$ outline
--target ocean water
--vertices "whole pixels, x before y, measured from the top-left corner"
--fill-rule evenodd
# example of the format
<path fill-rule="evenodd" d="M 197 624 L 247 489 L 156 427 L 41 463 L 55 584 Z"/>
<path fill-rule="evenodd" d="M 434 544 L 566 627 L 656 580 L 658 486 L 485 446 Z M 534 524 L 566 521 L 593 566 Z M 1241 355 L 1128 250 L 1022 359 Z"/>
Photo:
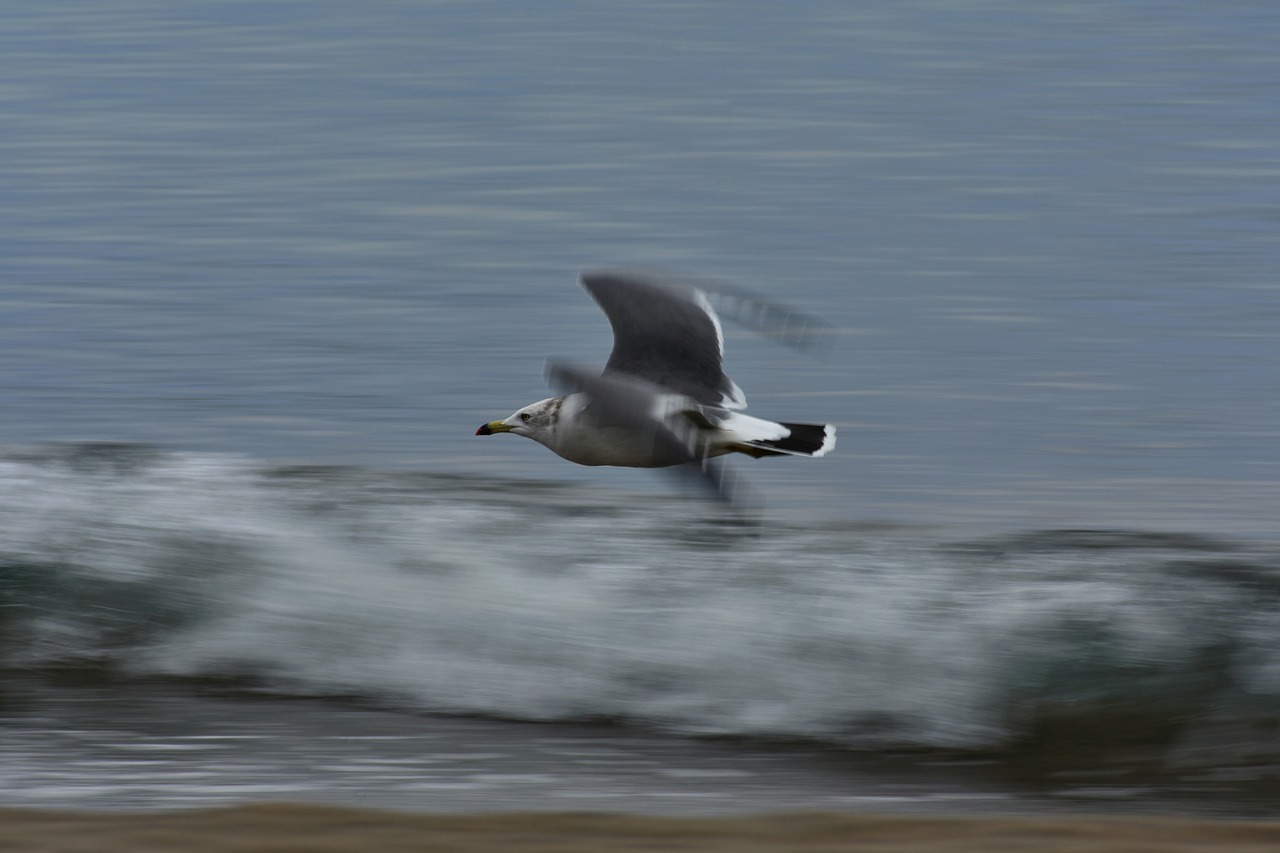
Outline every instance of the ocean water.
<path fill-rule="evenodd" d="M 16 2 L 0 13 L 0 647 L 0 803 L 150 808 L 247 798 L 309 797 L 429 808 L 599 806 L 687 810 L 982 801 L 1097 802 L 1265 815 L 1278 764 L 1280 430 L 1280 217 L 1280 14 L 1265 3 L 805 3 L 676 2 L 630 8 L 573 3 Z M 575 468 L 526 440 L 474 437 L 475 426 L 543 396 L 546 357 L 603 363 L 610 328 L 573 279 L 596 266 L 638 266 L 729 281 L 822 318 L 836 333 L 820 360 L 726 326 L 728 369 L 760 416 L 836 423 L 838 451 L 822 460 L 745 460 L 738 466 L 767 507 L 753 526 L 650 472 Z M 560 773 L 549 741 L 568 738 L 614 775 Z M 284 758 L 273 770 L 198 738 L 239 738 Z M 492 754 L 514 757 L 393 763 L 391 757 Z M 348 767 L 328 789 L 317 767 Z"/>
<path fill-rule="evenodd" d="M 188 806 L 262 797 L 433 809 L 594 808 L 683 812 L 811 808 L 989 810 L 1111 808 L 1271 815 L 1277 769 L 1276 704 L 1280 696 L 1280 550 L 1274 543 L 1128 530 L 1042 530 L 959 539 L 946 529 L 852 523 L 743 523 L 694 497 L 642 496 L 580 484 L 335 467 L 267 467 L 255 461 L 126 445 L 83 444 L 10 455 L 0 461 L 4 539 L 0 609 L 6 679 L 0 794 L 8 804 L 123 808 Z"/>

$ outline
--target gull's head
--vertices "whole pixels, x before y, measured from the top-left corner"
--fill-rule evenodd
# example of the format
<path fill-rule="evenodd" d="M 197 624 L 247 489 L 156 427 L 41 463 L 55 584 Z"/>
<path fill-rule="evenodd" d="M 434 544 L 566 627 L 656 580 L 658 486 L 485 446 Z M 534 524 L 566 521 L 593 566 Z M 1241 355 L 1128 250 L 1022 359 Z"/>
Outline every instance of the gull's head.
<path fill-rule="evenodd" d="M 563 397 L 553 397 L 523 407 L 504 420 L 494 421 L 481 425 L 476 431 L 475 435 L 489 435 L 508 432 L 531 438 L 542 443 L 548 439 L 556 423 Z"/>

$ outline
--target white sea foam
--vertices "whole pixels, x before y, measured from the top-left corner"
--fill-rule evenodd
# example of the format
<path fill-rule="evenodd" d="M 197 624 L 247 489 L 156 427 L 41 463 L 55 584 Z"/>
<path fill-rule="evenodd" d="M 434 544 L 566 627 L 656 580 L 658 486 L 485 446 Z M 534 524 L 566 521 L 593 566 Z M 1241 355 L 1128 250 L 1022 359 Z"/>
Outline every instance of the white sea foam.
<path fill-rule="evenodd" d="M 613 504 L 608 493 L 574 487 L 341 469 L 269 470 L 240 459 L 85 446 L 7 458 L 0 467 L 0 595 L 8 629 L 3 662 L 12 668 L 88 663 L 128 675 L 245 678 L 275 693 L 358 696 L 405 709 L 543 720 L 608 717 L 691 732 L 824 739 L 850 745 L 991 748 L 1017 743 L 1063 717 L 1104 727 L 1119 716 L 1159 727 L 1184 718 L 1253 719 L 1280 696 L 1273 664 L 1280 633 L 1274 614 L 1280 583 L 1275 556 L 1191 537 L 1115 532 L 1036 533 L 966 544 L 943 543 L 917 533 L 785 526 L 753 528 L 693 516 L 697 503 Z"/>

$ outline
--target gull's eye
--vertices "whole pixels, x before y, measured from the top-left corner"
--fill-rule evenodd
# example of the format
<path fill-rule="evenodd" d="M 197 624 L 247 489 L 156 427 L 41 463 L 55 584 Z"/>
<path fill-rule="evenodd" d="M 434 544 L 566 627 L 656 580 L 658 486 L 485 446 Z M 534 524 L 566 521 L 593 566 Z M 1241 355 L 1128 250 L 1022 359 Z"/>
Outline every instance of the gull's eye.
<path fill-rule="evenodd" d="M 528 413 L 521 413 L 520 418 L 522 422 L 527 423 L 531 420 L 531 415 Z"/>

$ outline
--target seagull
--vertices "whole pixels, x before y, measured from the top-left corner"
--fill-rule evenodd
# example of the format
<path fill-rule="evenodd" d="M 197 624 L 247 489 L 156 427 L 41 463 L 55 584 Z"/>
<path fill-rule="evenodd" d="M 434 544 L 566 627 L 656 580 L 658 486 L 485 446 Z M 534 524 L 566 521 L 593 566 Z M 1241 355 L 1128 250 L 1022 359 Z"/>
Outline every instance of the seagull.
<path fill-rule="evenodd" d="M 643 272 L 606 270 L 583 272 L 579 282 L 601 307 L 613 328 L 614 345 L 602 373 L 563 361 L 549 360 L 545 373 L 550 385 L 566 393 L 524 406 L 508 417 L 480 425 L 475 435 L 510 433 L 533 439 L 563 458 L 580 465 L 672 469 L 693 478 L 733 505 L 743 491 L 729 469 L 717 459 L 733 452 L 756 458 L 783 456 L 822 457 L 836 446 L 833 425 L 768 421 L 742 413 L 747 401 L 741 389 L 721 370 L 725 339 L 712 297 L 736 319 L 798 348 L 812 348 L 814 321 L 725 285 L 693 284 Z"/>

